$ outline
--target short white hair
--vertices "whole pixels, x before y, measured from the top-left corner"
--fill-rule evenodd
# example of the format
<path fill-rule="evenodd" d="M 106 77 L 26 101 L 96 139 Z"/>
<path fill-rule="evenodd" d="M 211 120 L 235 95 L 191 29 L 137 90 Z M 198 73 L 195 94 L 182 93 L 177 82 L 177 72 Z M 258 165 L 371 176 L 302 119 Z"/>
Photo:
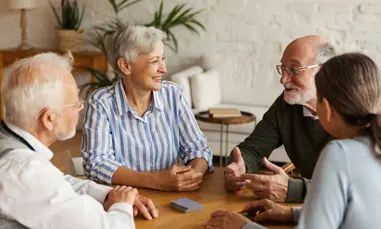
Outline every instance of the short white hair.
<path fill-rule="evenodd" d="M 119 58 L 124 58 L 130 63 L 134 63 L 139 53 L 148 53 L 152 52 L 157 42 L 161 41 L 166 38 L 166 34 L 162 31 L 153 27 L 139 26 L 134 26 L 130 25 L 121 29 L 106 37 L 105 42 L 105 47 L 108 59 L 113 69 L 123 74 L 120 69 L 117 62 Z"/>
<path fill-rule="evenodd" d="M 70 72 L 72 68 L 73 58 L 70 53 L 62 56 L 52 53 L 43 53 L 17 61 L 11 68 L 10 74 L 4 77 L 1 89 L 1 94 L 4 101 L 6 111 L 5 115 L 5 119 L 13 124 L 24 128 L 33 129 L 36 125 L 36 118 L 44 108 L 48 108 L 53 109 L 59 112 L 64 102 L 64 96 L 63 79 L 65 74 L 61 73 L 66 71 Z M 62 68 L 63 71 L 57 71 L 57 66 Z"/>

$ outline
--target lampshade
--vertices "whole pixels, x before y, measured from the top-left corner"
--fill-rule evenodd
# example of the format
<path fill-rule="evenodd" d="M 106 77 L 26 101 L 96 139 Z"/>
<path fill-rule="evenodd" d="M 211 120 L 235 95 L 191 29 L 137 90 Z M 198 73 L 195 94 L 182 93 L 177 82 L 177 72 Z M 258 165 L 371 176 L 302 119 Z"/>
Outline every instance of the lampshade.
<path fill-rule="evenodd" d="M 8 0 L 9 2 L 9 8 L 12 9 L 30 9 L 37 8 L 37 0 Z"/>

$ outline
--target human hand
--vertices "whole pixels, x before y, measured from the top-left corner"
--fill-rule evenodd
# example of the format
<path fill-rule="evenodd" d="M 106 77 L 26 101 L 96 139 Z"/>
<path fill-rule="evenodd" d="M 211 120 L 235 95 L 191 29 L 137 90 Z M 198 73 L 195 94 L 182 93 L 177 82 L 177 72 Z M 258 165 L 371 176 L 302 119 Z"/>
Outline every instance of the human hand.
<path fill-rule="evenodd" d="M 246 207 L 245 205 L 244 209 L 240 212 L 245 213 L 252 213 L 254 216 L 254 221 L 259 222 L 266 220 L 271 220 L 283 222 L 292 222 L 293 220 L 293 213 L 292 208 L 284 206 L 273 201 L 266 199 L 261 199 L 263 200 L 254 201 L 250 202 Z M 256 214 L 259 210 L 260 214 Z"/>
<path fill-rule="evenodd" d="M 233 191 L 238 191 L 244 188 L 245 187 L 245 183 L 241 181 L 240 176 L 246 172 L 245 164 L 240 151 L 238 147 L 235 147 L 233 150 L 234 162 L 233 162 L 226 167 L 224 172 L 225 176 L 225 186 L 228 190 Z"/>
<path fill-rule="evenodd" d="M 270 162 L 264 156 L 263 163 L 267 169 L 274 173 L 273 175 L 247 174 L 241 175 L 241 181 L 246 181 L 245 184 L 247 188 L 251 189 L 256 196 L 260 198 L 266 198 L 272 200 L 276 202 L 285 202 L 287 198 L 289 177 L 283 170 L 283 169 Z"/>
<path fill-rule="evenodd" d="M 188 191 L 195 190 L 199 188 L 201 183 L 202 183 L 203 173 L 195 171 L 191 166 L 180 166 L 174 165 L 168 170 L 157 171 L 157 188 L 161 190 L 176 191 Z"/>
<path fill-rule="evenodd" d="M 150 220 L 154 218 L 157 218 L 158 216 L 159 211 L 156 208 L 152 200 L 146 197 L 141 195 L 137 195 L 133 206 L 133 210 L 134 216 L 141 215 L 146 219 Z"/>
<path fill-rule="evenodd" d="M 209 220 L 205 223 L 205 228 L 208 229 L 242 229 L 247 223 L 251 222 L 249 219 L 242 215 L 238 213 L 229 211 L 223 211 L 219 210 L 212 213 Z"/>
<path fill-rule="evenodd" d="M 134 202 L 137 194 L 138 194 L 137 189 L 133 188 L 129 186 L 118 186 L 120 185 L 116 186 L 109 192 L 107 196 L 107 200 L 104 203 L 104 208 L 107 212 L 111 206 L 115 203 L 122 203 L 120 202 L 128 203 L 132 205 L 133 205 Z"/>

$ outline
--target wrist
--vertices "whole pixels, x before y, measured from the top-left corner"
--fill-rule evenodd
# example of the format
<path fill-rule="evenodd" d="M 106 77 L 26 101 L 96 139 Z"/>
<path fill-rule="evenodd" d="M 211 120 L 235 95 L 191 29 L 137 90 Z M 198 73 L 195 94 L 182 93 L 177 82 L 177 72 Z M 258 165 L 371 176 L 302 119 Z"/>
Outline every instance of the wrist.
<path fill-rule="evenodd" d="M 164 179 L 160 179 L 160 170 L 155 170 L 150 173 L 146 174 L 149 176 L 146 178 L 148 181 L 148 188 L 154 189 L 161 190 L 162 184 L 162 183 Z"/>
<path fill-rule="evenodd" d="M 196 158 L 191 160 L 186 164 L 189 165 L 197 172 L 203 173 L 204 174 L 208 169 L 209 168 L 208 163 L 205 158 Z"/>

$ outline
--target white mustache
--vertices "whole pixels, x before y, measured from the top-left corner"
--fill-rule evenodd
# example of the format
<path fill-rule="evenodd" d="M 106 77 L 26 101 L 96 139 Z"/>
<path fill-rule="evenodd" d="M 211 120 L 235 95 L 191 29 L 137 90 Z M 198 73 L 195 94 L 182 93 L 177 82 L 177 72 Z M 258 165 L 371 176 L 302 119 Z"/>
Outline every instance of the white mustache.
<path fill-rule="evenodd" d="M 286 83 L 284 86 L 284 88 L 289 90 L 292 89 L 299 89 L 299 88 L 291 83 Z"/>

